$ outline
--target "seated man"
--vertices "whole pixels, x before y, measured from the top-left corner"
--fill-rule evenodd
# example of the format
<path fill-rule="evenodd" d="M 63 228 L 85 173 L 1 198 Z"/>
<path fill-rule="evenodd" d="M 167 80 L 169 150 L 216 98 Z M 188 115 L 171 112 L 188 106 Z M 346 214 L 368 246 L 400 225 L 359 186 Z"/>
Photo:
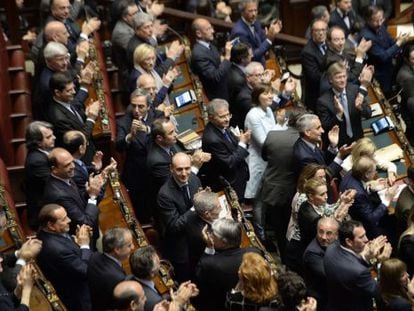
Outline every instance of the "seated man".
<path fill-rule="evenodd" d="M 241 42 L 249 43 L 253 50 L 253 61 L 261 62 L 264 67 L 265 65 L 265 54 L 272 46 L 277 34 L 281 31 L 282 25 L 281 21 L 273 21 L 265 33 L 259 21 L 257 21 L 258 1 L 254 0 L 244 0 L 239 3 L 239 9 L 242 17 L 235 23 L 231 33 L 231 39 L 239 38 Z"/>
<path fill-rule="evenodd" d="M 371 239 L 383 234 L 387 235 L 389 239 L 395 240 L 395 232 L 396 228 L 392 227 L 389 218 L 387 208 L 395 194 L 397 189 L 395 186 L 388 189 L 385 193 L 384 201 L 381 201 L 377 191 L 383 189 L 387 186 L 385 180 L 379 179 L 376 183 L 374 179 L 377 173 L 376 166 L 376 162 L 371 158 L 363 156 L 354 161 L 352 171 L 348 172 L 342 180 L 340 186 L 340 191 L 343 192 L 348 189 L 356 189 L 356 194 L 353 205 L 349 210 L 349 214 L 352 218 L 361 222 L 366 229 L 367 237 Z"/>
<path fill-rule="evenodd" d="M 367 79 L 364 78 L 360 87 L 353 84 L 347 83 L 347 69 L 343 61 L 331 64 L 327 72 L 331 88 L 322 95 L 318 100 L 316 110 L 324 130 L 327 134 L 335 125 L 339 126 L 339 138 L 338 145 L 341 146 L 345 144 L 351 145 L 351 143 L 363 137 L 364 135 L 362 127 L 362 117 L 367 118 L 371 117 L 371 110 L 365 97 L 368 93 L 367 88 L 371 82 L 372 72 Z M 328 142 L 328 137 L 324 137 L 324 142 Z"/>
<path fill-rule="evenodd" d="M 46 181 L 50 175 L 50 169 L 48 161 L 48 154 L 54 147 L 55 141 L 55 137 L 53 133 L 53 126 L 49 123 L 41 121 L 35 121 L 27 125 L 25 139 L 26 137 L 26 147 L 28 151 L 25 162 L 25 189 L 27 208 L 27 213 L 28 223 L 31 229 L 37 230 L 38 224 L 38 214 L 42 205 L 41 204 Z"/>
<path fill-rule="evenodd" d="M 351 149 L 349 147 L 343 146 L 338 151 L 339 127 L 335 126 L 328 132 L 328 137 L 330 145 L 326 151 L 322 151 L 319 146 L 322 142 L 322 135 L 324 131 L 318 116 L 311 114 L 304 114 L 296 121 L 296 126 L 300 136 L 295 143 L 293 149 L 293 153 L 296 163 L 297 177 L 305 166 L 310 163 L 315 163 L 323 165 L 327 165 L 327 172 L 330 178 L 339 176 L 339 173 L 342 169 L 341 165 L 346 155 L 350 153 Z"/>
<path fill-rule="evenodd" d="M 185 233 L 185 229 L 187 225 L 187 219 L 192 212 L 191 209 L 193 205 L 193 196 L 201 187 L 201 183 L 197 176 L 191 173 L 191 160 L 190 156 L 184 153 L 177 153 L 172 158 L 170 169 L 171 175 L 160 189 L 157 198 L 158 214 L 161 224 L 164 237 L 164 245 L 163 256 L 170 260 L 174 267 L 177 280 L 182 283 L 190 278 L 189 252 L 188 243 Z"/>
<path fill-rule="evenodd" d="M 40 229 L 37 236 L 42 242 L 42 249 L 37 258 L 37 262 L 42 271 L 55 288 L 57 294 L 65 306 L 70 311 L 87 311 L 91 310 L 91 302 L 87 280 L 87 275 L 88 263 L 92 253 L 89 247 L 90 241 L 90 232 L 91 228 L 86 225 L 81 225 L 76 232 L 76 237 L 74 241 L 69 234 L 70 224 L 71 220 L 68 216 L 64 207 L 56 204 L 47 204 L 41 210 L 39 216 Z"/>
<path fill-rule="evenodd" d="M 129 262 L 131 269 L 132 275 L 130 279 L 138 282 L 142 287 L 145 293 L 146 299 L 143 311 L 152 311 L 155 305 L 161 301 L 162 297 L 159 293 L 155 286 L 154 279 L 159 273 L 160 263 L 160 259 L 156 251 L 153 246 L 149 245 L 147 246 L 141 247 L 134 252 L 129 258 Z"/>
<path fill-rule="evenodd" d="M 379 261 L 389 258 L 392 249 L 390 245 L 384 237 L 380 237 L 374 241 L 369 242 L 362 223 L 352 220 L 343 222 L 340 226 L 338 236 L 339 240 L 339 244 L 335 243 L 328 247 L 325 253 L 324 260 L 324 267 L 327 281 L 328 293 L 328 299 L 327 310 L 332 310 L 343 311 L 347 310 L 364 311 L 373 310 L 373 298 L 378 297 L 378 285 L 374 278 L 372 278 L 369 268 L 369 264 L 372 259 Z"/>
<path fill-rule="evenodd" d="M 87 273 L 87 277 L 92 303 L 92 310 L 104 310 L 113 309 L 114 305 L 112 295 L 115 286 L 126 278 L 126 274 L 122 266 L 122 262 L 128 259 L 135 247 L 133 243 L 132 235 L 129 229 L 125 228 L 114 227 L 107 230 L 103 235 L 102 242 L 103 253 L 96 252 L 90 257 Z"/>
<path fill-rule="evenodd" d="M 337 238 L 339 224 L 333 217 L 323 217 L 318 221 L 317 228 L 317 235 L 308 246 L 305 251 L 303 257 L 303 263 L 308 292 L 309 296 L 313 297 L 317 300 L 318 306 L 321 310 L 325 310 L 327 299 L 327 291 L 326 278 L 324 266 L 324 258 L 325 252 L 328 246 L 336 242 Z"/>
<path fill-rule="evenodd" d="M 78 226 L 87 225 L 93 229 L 93 247 L 99 234 L 98 225 L 98 219 L 99 211 L 96 199 L 104 182 L 101 175 L 94 177 L 90 177 L 86 188 L 89 199 L 82 197 L 73 179 L 75 165 L 74 164 L 72 155 L 66 150 L 62 148 L 55 148 L 49 155 L 49 162 L 51 170 L 51 174 L 45 186 L 45 190 L 43 200 L 45 204 L 58 204 L 65 209 L 68 216 L 71 220 L 70 233 L 75 234 Z"/>
<path fill-rule="evenodd" d="M 211 43 L 214 39 L 214 29 L 208 20 L 199 18 L 192 22 L 192 31 L 196 38 L 196 42 L 193 47 L 191 59 L 191 67 L 194 73 L 199 76 L 207 97 L 210 100 L 217 98 L 228 100 L 229 96 L 227 86 L 227 75 L 231 65 L 230 58 L 230 54 L 232 46 L 232 42 L 226 42 L 224 56 L 223 60 L 221 60 L 221 56 L 217 48 Z"/>
<path fill-rule="evenodd" d="M 238 279 L 238 270 L 241 263 L 243 255 L 248 252 L 260 253 L 256 248 L 240 248 L 241 238 L 241 225 L 232 219 L 217 219 L 212 224 L 210 233 L 206 228 L 203 232 L 208 247 L 200 260 L 196 269 L 196 283 L 200 291 L 200 296 L 196 306 L 199 311 L 225 310 L 224 305 L 227 292 L 236 286 Z"/>

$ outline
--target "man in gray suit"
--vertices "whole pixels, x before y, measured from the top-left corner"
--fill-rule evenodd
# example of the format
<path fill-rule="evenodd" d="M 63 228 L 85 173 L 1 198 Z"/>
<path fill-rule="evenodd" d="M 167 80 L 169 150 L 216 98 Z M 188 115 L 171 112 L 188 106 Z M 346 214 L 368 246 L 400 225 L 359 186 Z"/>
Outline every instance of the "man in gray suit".
<path fill-rule="evenodd" d="M 285 246 L 285 236 L 291 211 L 290 207 L 296 188 L 296 176 L 294 167 L 295 163 L 293 153 L 293 147 L 296 141 L 299 137 L 299 134 L 295 127 L 297 119 L 304 113 L 304 109 L 295 109 L 290 116 L 288 124 L 288 129 L 284 131 L 270 131 L 262 147 L 262 157 L 268 164 L 263 176 L 263 184 L 260 199 L 262 200 L 263 208 L 260 215 L 255 215 L 258 223 L 258 230 L 263 232 L 258 237 L 264 238 L 264 232 L 263 228 L 265 224 L 264 217 L 266 210 L 272 210 L 272 220 L 276 229 L 276 236 L 280 253 L 283 257 Z"/>

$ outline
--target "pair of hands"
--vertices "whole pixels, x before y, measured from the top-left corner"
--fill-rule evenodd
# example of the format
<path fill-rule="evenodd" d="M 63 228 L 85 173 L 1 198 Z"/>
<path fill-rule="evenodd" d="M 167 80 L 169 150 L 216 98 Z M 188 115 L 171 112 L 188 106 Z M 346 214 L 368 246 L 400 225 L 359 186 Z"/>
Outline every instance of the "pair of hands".
<path fill-rule="evenodd" d="M 380 262 L 390 258 L 392 250 L 391 244 L 388 242 L 386 236 L 381 235 L 374 239 L 368 242 L 361 253 L 361 256 L 366 260 L 370 262 L 374 259 Z"/>
<path fill-rule="evenodd" d="M 330 145 L 332 148 L 336 148 L 338 146 L 339 138 L 339 127 L 340 126 L 336 125 L 332 127 L 332 128 L 328 133 L 328 138 Z M 345 144 L 339 148 L 338 155 L 341 159 L 345 159 L 347 155 L 351 154 L 352 149 L 355 144 L 355 142 L 349 146 Z"/>
<path fill-rule="evenodd" d="M 200 293 L 196 285 L 190 281 L 185 282 L 181 283 L 177 291 L 173 293 L 172 288 L 170 294 L 171 298 L 171 302 L 164 300 L 154 306 L 154 311 L 177 311 L 182 310 L 183 306 L 188 302 L 189 302 L 190 298 L 195 297 Z"/>

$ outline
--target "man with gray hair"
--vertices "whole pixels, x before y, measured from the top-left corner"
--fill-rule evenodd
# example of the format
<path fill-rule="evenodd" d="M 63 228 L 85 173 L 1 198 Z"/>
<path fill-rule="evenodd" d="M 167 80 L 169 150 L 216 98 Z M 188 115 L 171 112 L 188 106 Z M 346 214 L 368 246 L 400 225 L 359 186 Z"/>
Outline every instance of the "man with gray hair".
<path fill-rule="evenodd" d="M 211 161 L 203 166 L 201 174 L 205 174 L 204 183 L 216 192 L 223 190 L 225 186 L 219 177 L 224 177 L 235 190 L 240 200 L 243 200 L 246 184 L 249 177 L 248 167 L 245 159 L 248 155 L 247 146 L 250 140 L 251 131 L 241 132 L 237 138 L 229 129 L 231 116 L 228 103 L 222 99 L 213 99 L 207 107 L 209 121 L 204 130 L 202 141 L 202 147 L 205 152 L 211 153 Z"/>
<path fill-rule="evenodd" d="M 103 253 L 97 252 L 93 253 L 89 261 L 87 276 L 89 288 L 91 296 L 92 306 L 92 310 L 102 310 L 113 309 L 114 307 L 112 296 L 113 291 L 116 285 L 125 279 L 126 274 L 122 266 L 122 262 L 128 259 L 131 253 L 135 248 L 130 230 L 126 228 L 114 227 L 108 229 L 104 234 L 102 240 Z"/>
<path fill-rule="evenodd" d="M 316 236 L 308 246 L 305 251 L 303 257 L 303 263 L 305 275 L 305 280 L 307 285 L 309 296 L 314 297 L 317 301 L 319 308 L 320 306 L 323 311 L 327 300 L 326 298 L 328 294 L 327 292 L 325 271 L 323 262 L 326 248 L 337 241 L 339 223 L 332 217 L 321 217 L 317 224 L 317 232 Z"/>
<path fill-rule="evenodd" d="M 329 145 L 326 151 L 322 151 L 320 145 L 322 142 L 322 135 L 324 131 L 318 116 L 313 114 L 305 114 L 297 120 L 296 128 L 297 127 L 300 136 L 297 140 L 293 148 L 293 152 L 296 163 L 297 175 L 299 175 L 303 168 L 310 163 L 316 163 L 322 165 L 327 165 L 327 172 L 330 178 L 337 177 L 342 169 L 341 164 L 344 158 L 349 154 L 352 149 L 352 146 L 341 146 L 338 151 L 339 128 L 336 124 L 328 133 Z"/>
<path fill-rule="evenodd" d="M 203 229 L 203 234 L 208 247 L 199 262 L 196 271 L 196 283 L 200 291 L 200 296 L 199 305 L 195 305 L 199 311 L 216 310 L 224 310 L 224 305 L 226 293 L 236 286 L 238 279 L 238 270 L 241 263 L 243 255 L 248 252 L 260 253 L 258 249 L 254 248 L 240 248 L 242 229 L 239 223 L 231 219 L 220 218 L 216 220 L 212 223 L 211 230 Z"/>
<path fill-rule="evenodd" d="M 53 133 L 53 127 L 51 123 L 40 121 L 34 121 L 27 126 L 26 131 L 26 147 L 28 151 L 25 162 L 25 190 L 27 206 L 27 213 L 28 223 L 31 229 L 37 230 L 38 225 L 38 221 L 37 217 L 42 205 L 41 203 L 46 181 L 50 175 L 50 170 L 48 160 L 48 154 L 54 147 L 56 138 Z"/>

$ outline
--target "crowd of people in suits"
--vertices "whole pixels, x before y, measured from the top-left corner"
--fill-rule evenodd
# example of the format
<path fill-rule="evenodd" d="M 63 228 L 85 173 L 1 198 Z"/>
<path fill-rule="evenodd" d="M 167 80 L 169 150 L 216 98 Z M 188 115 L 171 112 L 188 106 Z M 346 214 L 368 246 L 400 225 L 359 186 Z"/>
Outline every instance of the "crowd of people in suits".
<path fill-rule="evenodd" d="M 410 140 L 414 138 L 412 83 L 414 79 L 414 48 L 408 44 L 408 34 L 400 34 L 395 40 L 386 32 L 386 22 L 392 14 L 390 0 L 337 0 L 331 10 L 321 5 L 312 10 L 312 20 L 306 34 L 308 41 L 301 52 L 303 105 L 295 102 L 292 109 L 285 106 L 296 96 L 297 81 L 291 77 L 275 80 L 275 72 L 266 68 L 266 58 L 282 28 L 282 22 L 275 18 L 265 28 L 257 19 L 259 0 L 244 0 L 239 3 L 240 19 L 236 21 L 222 50 L 215 44 L 215 31 L 208 18 L 197 17 L 190 29 L 195 40 L 189 61 L 191 72 L 199 77 L 207 99 L 206 110 L 208 120 L 202 135 L 202 148 L 189 155 L 177 143 L 177 121 L 174 117 L 174 100 L 170 96 L 175 79 L 181 74 L 175 65 L 185 49 L 179 40 L 160 46 L 166 36 L 167 25 L 159 20 L 164 7 L 155 1 L 121 0 L 112 2 L 111 13 L 113 62 L 118 66 L 121 90 L 129 101 L 125 114 L 118 118 L 115 145 L 118 153 L 123 154 L 121 178 L 126 187 L 138 220 L 143 224 L 151 223 L 160 235 L 160 245 L 136 248 L 130 229 L 115 227 L 101 232 L 99 226 L 99 205 L 104 196 L 108 177 L 119 165 L 113 158 L 104 167 L 102 151 L 97 151 L 92 133 L 102 105 L 99 100 L 87 104 L 89 89 L 94 82 L 95 63 L 88 62 L 89 36 L 101 26 L 98 16 L 89 18 L 80 26 L 75 20 L 83 12 L 95 12 L 94 0 L 51 0 L 41 2 L 48 9 L 39 34 L 31 42 L 36 76 L 33 94 L 33 122 L 26 127 L 25 191 L 27 202 L 27 224 L 38 233 L 14 253 L 2 254 L 3 268 L 0 285 L 0 310 L 27 310 L 36 274 L 30 261 L 34 259 L 68 310 L 182 310 L 192 304 L 198 310 L 372 310 L 374 299 L 379 310 L 412 310 L 414 302 L 414 166 L 407 168 L 406 186 L 399 195 L 395 215 L 389 215 L 388 207 L 397 193 L 396 178 L 400 173 L 394 164 L 377 157 L 375 143 L 364 135 L 362 120 L 370 118 L 372 113 L 368 101 L 368 90 L 375 77 L 387 97 L 402 88 L 401 114 L 406 124 L 406 135 Z M 221 202 L 217 193 L 229 186 L 234 189 L 240 205 L 253 207 L 252 220 L 257 238 L 279 257 L 280 269 L 273 271 L 262 249 L 241 246 L 244 225 Z M 179 289 L 169 295 L 160 295 L 153 279 L 159 277 L 162 266 L 160 255 L 171 263 Z M 229 19 L 228 3 L 218 1 L 214 15 Z M 5 213 L 0 213 L 0 231 L 7 229 Z M 388 178 L 377 178 L 377 168 L 388 171 Z M 127 261 L 131 272 L 129 276 L 123 266 Z M 188 1 L 188 9 L 194 10 L 194 1 Z M 378 278 L 371 277 L 371 270 L 377 270 Z M 268 227 L 275 233 L 274 237 L 268 236 Z"/>

